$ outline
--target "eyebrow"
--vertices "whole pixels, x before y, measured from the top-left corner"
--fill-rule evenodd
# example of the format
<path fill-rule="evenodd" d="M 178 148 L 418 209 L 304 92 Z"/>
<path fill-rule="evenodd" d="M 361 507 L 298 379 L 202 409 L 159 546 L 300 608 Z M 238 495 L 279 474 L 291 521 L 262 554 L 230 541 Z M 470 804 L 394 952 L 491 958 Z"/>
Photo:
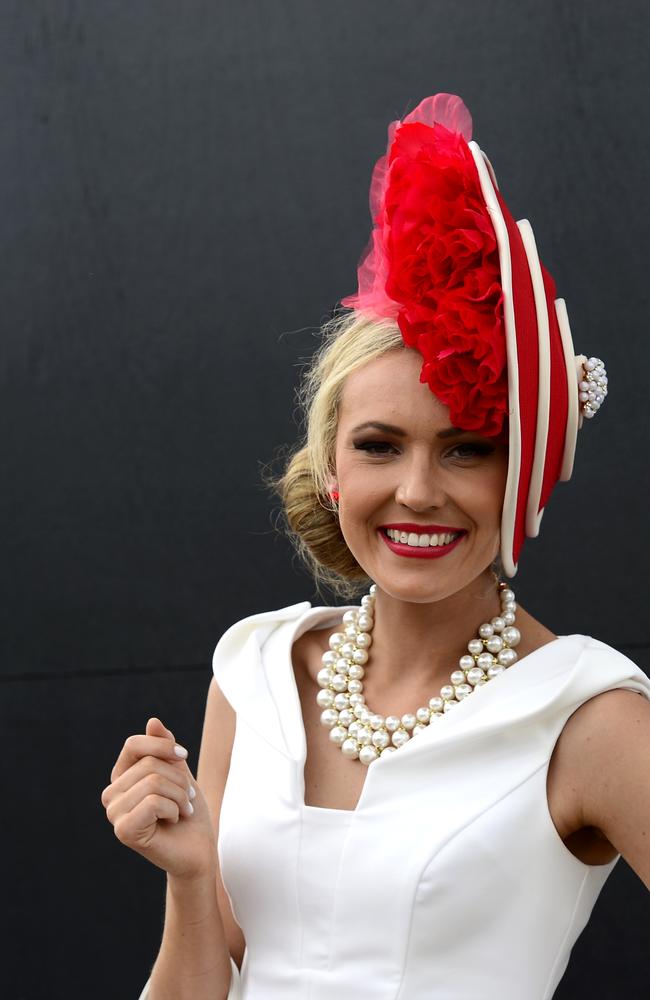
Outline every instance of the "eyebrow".
<path fill-rule="evenodd" d="M 406 437 L 406 432 L 397 426 L 375 421 L 368 421 L 353 428 L 351 433 L 356 433 L 371 428 L 400 437 Z M 454 427 L 450 427 L 442 430 L 437 433 L 437 438 L 447 438 L 469 433 L 470 432 Z"/>

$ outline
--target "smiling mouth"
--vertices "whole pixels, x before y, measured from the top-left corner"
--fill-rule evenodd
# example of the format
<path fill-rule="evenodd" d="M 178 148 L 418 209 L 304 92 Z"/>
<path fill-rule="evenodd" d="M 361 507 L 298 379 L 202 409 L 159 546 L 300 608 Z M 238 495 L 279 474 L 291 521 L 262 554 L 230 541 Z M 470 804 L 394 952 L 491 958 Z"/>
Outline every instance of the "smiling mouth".
<path fill-rule="evenodd" d="M 379 532 L 384 541 L 391 550 L 399 555 L 410 557 L 431 558 L 442 556 L 452 551 L 465 535 L 466 531 L 453 531 L 434 533 L 423 533 L 407 532 L 389 528 L 380 528 Z"/>

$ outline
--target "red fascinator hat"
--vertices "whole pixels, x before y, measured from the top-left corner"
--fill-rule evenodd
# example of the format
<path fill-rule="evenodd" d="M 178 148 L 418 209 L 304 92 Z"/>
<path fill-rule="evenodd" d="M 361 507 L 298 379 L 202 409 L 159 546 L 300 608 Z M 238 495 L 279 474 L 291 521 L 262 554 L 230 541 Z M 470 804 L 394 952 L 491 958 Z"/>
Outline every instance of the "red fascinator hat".
<path fill-rule="evenodd" d="M 525 536 L 537 536 L 544 509 L 556 483 L 571 477 L 578 429 L 584 416 L 593 417 L 607 393 L 607 377 L 600 359 L 575 356 L 564 299 L 557 298 L 554 280 L 539 259 L 532 229 L 528 220 L 515 221 L 502 198 L 491 163 L 472 137 L 472 119 L 462 100 L 455 95 L 440 94 L 424 99 L 412 113 L 388 126 L 388 150 L 373 168 L 369 204 L 374 228 L 358 267 L 358 292 L 341 300 L 345 307 L 397 321 L 405 344 L 420 351 L 423 361 L 420 378 L 448 408 L 454 426 L 508 442 L 509 460 L 501 529 L 501 555 L 504 572 L 513 578 Z"/>

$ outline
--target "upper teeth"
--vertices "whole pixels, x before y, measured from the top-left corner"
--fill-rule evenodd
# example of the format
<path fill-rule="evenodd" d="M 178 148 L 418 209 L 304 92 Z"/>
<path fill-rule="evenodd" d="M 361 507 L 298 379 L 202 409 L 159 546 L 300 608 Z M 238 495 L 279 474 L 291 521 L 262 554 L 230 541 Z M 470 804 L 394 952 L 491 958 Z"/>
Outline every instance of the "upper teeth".
<path fill-rule="evenodd" d="M 387 528 L 386 532 L 389 538 L 394 541 L 410 545 L 423 547 L 428 546 L 439 546 L 449 544 L 460 534 L 459 532 L 432 534 L 423 534 L 409 533 L 395 529 Z"/>

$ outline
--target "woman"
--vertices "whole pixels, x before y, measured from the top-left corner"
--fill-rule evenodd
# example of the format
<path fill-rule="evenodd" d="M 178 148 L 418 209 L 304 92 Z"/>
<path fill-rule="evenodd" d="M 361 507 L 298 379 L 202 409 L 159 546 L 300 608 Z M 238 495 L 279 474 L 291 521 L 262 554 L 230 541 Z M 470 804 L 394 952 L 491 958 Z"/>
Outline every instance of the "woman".
<path fill-rule="evenodd" d="M 638 667 L 608 645 L 581 635 L 558 637 L 516 604 L 514 592 L 497 574 L 514 577 L 524 537 L 535 535 L 556 480 L 570 477 L 578 425 L 597 411 L 608 389 L 599 359 L 575 358 L 563 302 L 539 260 L 529 223 L 514 223 L 500 194 L 490 163 L 471 137 L 471 117 L 458 97 L 437 94 L 389 129 L 388 152 L 376 165 L 371 188 L 373 236 L 359 268 L 359 293 L 342 302 L 352 310 L 333 319 L 304 385 L 308 435 L 277 483 L 292 533 L 315 574 L 347 598 L 370 586 L 359 605 L 313 608 L 306 602 L 244 619 L 226 631 L 215 651 L 196 781 L 169 731 L 157 718 L 125 742 L 101 799 L 118 838 L 169 873 L 162 947 L 141 998 L 286 1000 L 346 995 L 385 1000 L 551 998 L 604 882 L 621 854 L 650 887 L 650 795 L 642 762 L 650 752 L 650 682 Z"/>

